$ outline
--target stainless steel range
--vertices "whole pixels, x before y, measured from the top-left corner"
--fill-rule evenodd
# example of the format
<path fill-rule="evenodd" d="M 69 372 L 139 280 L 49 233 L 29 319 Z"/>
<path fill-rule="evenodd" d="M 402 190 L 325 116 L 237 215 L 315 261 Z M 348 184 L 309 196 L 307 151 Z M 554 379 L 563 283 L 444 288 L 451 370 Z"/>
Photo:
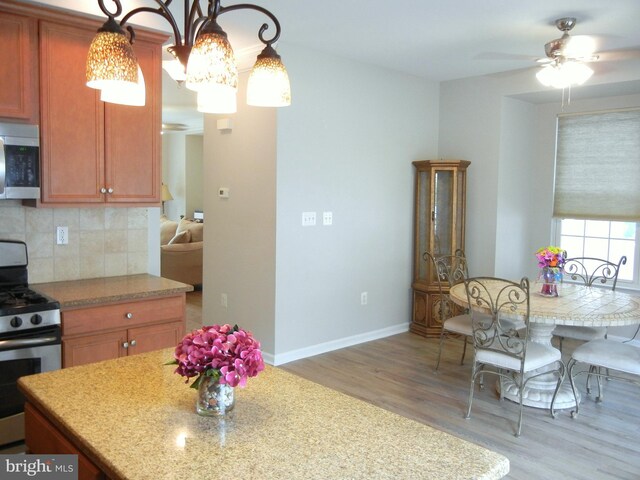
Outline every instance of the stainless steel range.
<path fill-rule="evenodd" d="M 17 387 L 17 381 L 19 377 L 61 368 L 61 342 L 60 309 L 59 302 L 28 287 L 28 268 L 27 245 L 21 241 L 0 240 L 0 446 L 20 441 L 24 438 L 24 399 Z"/>

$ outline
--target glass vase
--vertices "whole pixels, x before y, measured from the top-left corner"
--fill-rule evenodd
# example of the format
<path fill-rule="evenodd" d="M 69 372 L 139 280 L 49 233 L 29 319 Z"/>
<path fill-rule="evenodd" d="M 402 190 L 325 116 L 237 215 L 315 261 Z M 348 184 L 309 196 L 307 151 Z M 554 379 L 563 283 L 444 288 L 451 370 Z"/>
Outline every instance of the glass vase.
<path fill-rule="evenodd" d="M 203 376 L 198 387 L 198 394 L 196 402 L 196 410 L 199 415 L 208 416 L 224 416 L 233 409 L 235 405 L 234 388 L 226 384 L 220 384 L 218 380 L 208 376 Z"/>
<path fill-rule="evenodd" d="M 559 294 L 559 286 L 562 279 L 562 275 L 560 269 L 556 268 L 546 267 L 541 270 L 539 277 L 539 281 L 541 285 L 541 289 L 540 294 L 544 296 L 551 297 L 557 297 Z"/>

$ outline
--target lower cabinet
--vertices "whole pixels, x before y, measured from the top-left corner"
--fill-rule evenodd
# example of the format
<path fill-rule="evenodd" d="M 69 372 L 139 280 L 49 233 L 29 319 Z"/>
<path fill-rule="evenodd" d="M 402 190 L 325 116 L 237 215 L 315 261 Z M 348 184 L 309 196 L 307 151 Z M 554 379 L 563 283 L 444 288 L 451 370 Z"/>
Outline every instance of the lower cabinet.
<path fill-rule="evenodd" d="M 62 312 L 63 336 L 62 340 L 63 354 L 63 367 L 76 366 L 150 351 L 175 346 L 185 334 L 185 293 L 176 296 L 76 309 Z"/>
<path fill-rule="evenodd" d="M 81 452 L 48 420 L 35 408 L 29 403 L 25 403 L 25 440 L 28 453 L 33 454 L 44 454 L 48 455 L 63 454 L 71 454 L 78 455 L 78 467 L 77 478 L 80 480 L 107 480 L 105 474 Z"/>

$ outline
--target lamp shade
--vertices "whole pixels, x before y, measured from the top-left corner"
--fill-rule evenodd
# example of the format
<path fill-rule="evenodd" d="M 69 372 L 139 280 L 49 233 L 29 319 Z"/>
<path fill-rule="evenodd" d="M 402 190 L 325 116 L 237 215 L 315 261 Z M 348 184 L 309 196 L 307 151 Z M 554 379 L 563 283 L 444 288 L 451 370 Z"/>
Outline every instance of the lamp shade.
<path fill-rule="evenodd" d="M 86 72 L 87 86 L 97 89 L 108 87 L 126 86 L 128 84 L 138 84 L 138 62 L 132 47 L 124 32 L 113 19 L 109 19 L 98 32 L 92 42 L 87 57 Z"/>
<path fill-rule="evenodd" d="M 199 34 L 189 56 L 186 73 L 186 87 L 198 92 L 214 86 L 225 86 L 236 91 L 238 84 L 238 72 L 233 51 L 226 34 L 215 21 L 211 20 L 203 28 Z"/>
<path fill-rule="evenodd" d="M 105 102 L 133 106 L 144 106 L 146 102 L 146 96 L 144 76 L 139 66 L 138 67 L 138 82 L 134 84 L 128 82 L 121 86 L 115 86 L 109 85 L 102 89 L 101 92 L 100 99 Z"/>
<path fill-rule="evenodd" d="M 592 76 L 593 70 L 583 63 L 576 61 L 567 61 L 557 64 L 547 65 L 537 72 L 536 77 L 543 85 L 561 89 L 566 88 L 572 85 L 581 85 Z"/>
<path fill-rule="evenodd" d="M 173 200 L 173 197 L 170 192 L 166 184 L 162 184 L 161 195 L 161 200 L 162 202 L 166 201 Z"/>
<path fill-rule="evenodd" d="M 281 58 L 269 44 L 257 58 L 257 60 L 249 76 L 247 88 L 247 104 L 255 106 L 270 107 L 281 107 L 290 105 L 291 101 L 291 92 L 288 74 Z"/>

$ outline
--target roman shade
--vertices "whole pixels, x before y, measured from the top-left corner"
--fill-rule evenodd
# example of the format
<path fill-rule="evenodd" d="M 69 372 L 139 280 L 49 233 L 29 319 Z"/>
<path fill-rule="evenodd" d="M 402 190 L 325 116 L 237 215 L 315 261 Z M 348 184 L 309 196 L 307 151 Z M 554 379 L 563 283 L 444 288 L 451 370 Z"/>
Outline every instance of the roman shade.
<path fill-rule="evenodd" d="M 627 221 L 640 221 L 640 108 L 583 114 L 563 115 L 558 116 L 553 217 L 560 218 L 595 219 Z"/>

